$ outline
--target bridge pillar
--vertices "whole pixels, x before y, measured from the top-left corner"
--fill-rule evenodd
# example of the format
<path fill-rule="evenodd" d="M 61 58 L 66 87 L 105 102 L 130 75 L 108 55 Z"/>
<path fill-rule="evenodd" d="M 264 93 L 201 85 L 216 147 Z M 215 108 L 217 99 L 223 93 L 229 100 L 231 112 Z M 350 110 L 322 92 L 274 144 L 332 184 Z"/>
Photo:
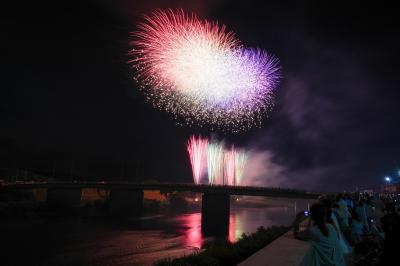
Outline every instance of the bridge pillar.
<path fill-rule="evenodd" d="M 47 190 L 47 194 L 46 201 L 47 205 L 52 208 L 69 209 L 76 208 L 80 207 L 81 195 L 81 188 L 50 188 Z"/>
<path fill-rule="evenodd" d="M 230 203 L 230 194 L 214 193 L 204 193 L 202 197 L 202 220 L 201 224 L 202 230 L 203 235 L 208 236 L 227 236 L 229 231 L 229 225 Z"/>
<path fill-rule="evenodd" d="M 128 216 L 133 217 L 141 215 L 143 207 L 143 201 L 144 195 L 143 190 L 116 189 L 111 189 L 110 194 L 110 214 L 113 216 Z"/>

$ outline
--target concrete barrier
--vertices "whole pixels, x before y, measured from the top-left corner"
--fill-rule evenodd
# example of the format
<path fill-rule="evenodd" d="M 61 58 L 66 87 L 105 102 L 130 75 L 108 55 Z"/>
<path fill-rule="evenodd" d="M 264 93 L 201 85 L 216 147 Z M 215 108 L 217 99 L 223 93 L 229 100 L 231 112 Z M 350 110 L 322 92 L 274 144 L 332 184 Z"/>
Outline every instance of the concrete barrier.
<path fill-rule="evenodd" d="M 238 265 L 241 266 L 298 266 L 302 260 L 306 253 L 310 248 L 310 244 L 305 241 L 295 239 L 293 235 L 293 231 L 290 230 L 282 236 L 277 239 L 251 256 Z"/>

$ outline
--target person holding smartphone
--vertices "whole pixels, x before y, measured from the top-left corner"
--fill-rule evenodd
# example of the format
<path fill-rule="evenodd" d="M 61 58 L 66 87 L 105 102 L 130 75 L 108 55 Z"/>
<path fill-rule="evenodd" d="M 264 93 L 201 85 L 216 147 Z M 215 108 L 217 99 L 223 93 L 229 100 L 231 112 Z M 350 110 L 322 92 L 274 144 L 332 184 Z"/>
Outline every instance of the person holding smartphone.
<path fill-rule="evenodd" d="M 333 225 L 327 223 L 327 211 L 324 205 L 319 203 L 316 203 L 311 206 L 309 215 L 310 215 L 312 224 L 304 231 L 299 230 L 299 225 L 309 213 L 307 212 L 302 212 L 297 215 L 293 226 L 295 239 L 307 240 L 311 244 L 311 248 L 305 255 L 300 265 L 305 266 L 318 266 L 322 265 L 345 266 L 344 258 L 340 248 L 338 235 Z"/>

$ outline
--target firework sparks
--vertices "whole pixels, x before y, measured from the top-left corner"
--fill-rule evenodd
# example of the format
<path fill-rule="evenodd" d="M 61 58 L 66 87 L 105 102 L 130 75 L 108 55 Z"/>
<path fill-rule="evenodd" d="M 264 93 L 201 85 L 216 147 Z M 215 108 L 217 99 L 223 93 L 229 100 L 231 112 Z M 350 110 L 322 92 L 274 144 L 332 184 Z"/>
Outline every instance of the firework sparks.
<path fill-rule="evenodd" d="M 247 156 L 245 152 L 241 151 L 236 151 L 235 154 L 235 177 L 236 185 L 241 185 L 243 180 L 244 172 L 244 168 L 246 164 L 247 160 Z"/>
<path fill-rule="evenodd" d="M 234 147 L 232 146 L 233 147 L 229 150 L 225 151 L 224 156 L 224 184 L 231 185 L 236 185 L 235 178 L 235 157 L 236 153 Z"/>
<path fill-rule="evenodd" d="M 224 143 L 222 142 L 213 141 L 209 142 L 208 139 L 199 137 L 192 136 L 187 143 L 187 148 L 192 168 L 193 177 L 195 184 L 201 183 L 202 178 L 207 172 L 209 184 L 226 185 L 241 185 L 244 177 L 244 170 L 247 160 L 247 155 L 245 151 L 235 149 L 233 145 L 229 150 L 224 150 Z"/>
<path fill-rule="evenodd" d="M 217 184 L 221 185 L 224 184 L 224 175 L 223 171 L 224 151 L 223 143 L 219 143 L 214 142 L 214 143 L 208 143 L 207 154 L 208 177 L 210 185 L 211 184 Z"/>
<path fill-rule="evenodd" d="M 195 184 L 199 184 L 201 180 L 201 178 L 204 173 L 205 168 L 206 154 L 208 144 L 208 140 L 207 139 L 203 139 L 199 137 L 197 138 L 193 136 L 189 139 L 187 146 L 187 148 L 189 155 L 192 168 L 192 171 Z"/>
<path fill-rule="evenodd" d="M 146 17 L 144 22 L 139 25 L 133 42 L 134 48 L 131 53 L 134 58 L 130 61 L 137 70 L 136 79 L 141 82 L 143 90 L 155 107 L 165 110 L 184 120 L 188 124 L 210 125 L 219 128 L 227 128 L 233 131 L 245 130 L 260 123 L 262 115 L 266 113 L 272 106 L 272 94 L 279 78 L 279 66 L 277 60 L 262 50 L 245 49 L 232 32 L 228 32 L 224 26 L 217 23 L 201 20 L 194 14 L 188 15 L 181 10 L 177 11 L 157 11 Z"/>

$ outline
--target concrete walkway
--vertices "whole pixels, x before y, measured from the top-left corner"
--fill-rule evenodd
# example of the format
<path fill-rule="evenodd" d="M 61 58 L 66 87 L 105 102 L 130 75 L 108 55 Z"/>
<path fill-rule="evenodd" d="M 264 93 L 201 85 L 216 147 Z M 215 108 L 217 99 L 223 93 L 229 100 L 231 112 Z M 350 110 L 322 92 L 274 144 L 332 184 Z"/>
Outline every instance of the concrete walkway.
<path fill-rule="evenodd" d="M 257 252 L 238 265 L 241 266 L 298 266 L 306 253 L 310 247 L 309 243 L 305 241 L 298 240 L 294 238 L 292 230 L 291 230 L 285 234 L 268 245 Z"/>

